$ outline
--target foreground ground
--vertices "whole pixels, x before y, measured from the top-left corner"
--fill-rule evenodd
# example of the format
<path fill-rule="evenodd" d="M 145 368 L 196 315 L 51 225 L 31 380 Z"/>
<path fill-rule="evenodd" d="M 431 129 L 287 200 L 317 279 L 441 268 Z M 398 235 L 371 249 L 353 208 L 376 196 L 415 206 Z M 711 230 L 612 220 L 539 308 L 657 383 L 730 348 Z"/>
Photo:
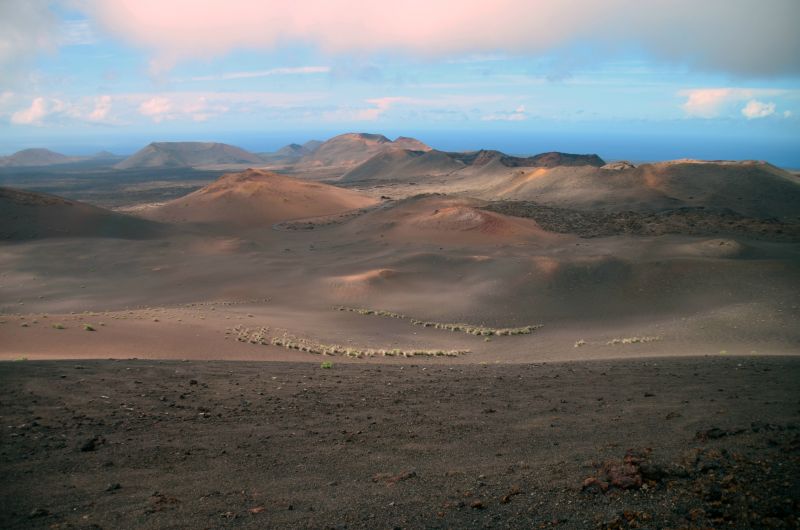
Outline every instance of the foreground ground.
<path fill-rule="evenodd" d="M 315 363 L 184 362 L 172 361 L 25 361 L 0 363 L 0 489 L 0 527 L 7 528 L 625 528 L 797 528 L 800 493 L 800 389 L 800 360 L 788 357 L 716 357 L 507 365 L 405 363 L 401 365 L 336 363 L 328 370 Z"/>

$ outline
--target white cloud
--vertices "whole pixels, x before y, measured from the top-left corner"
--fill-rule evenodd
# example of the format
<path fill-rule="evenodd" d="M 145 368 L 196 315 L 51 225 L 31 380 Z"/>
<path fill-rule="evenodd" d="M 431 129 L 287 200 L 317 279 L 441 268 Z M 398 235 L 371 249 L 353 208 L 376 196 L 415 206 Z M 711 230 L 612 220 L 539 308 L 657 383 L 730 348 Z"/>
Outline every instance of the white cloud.
<path fill-rule="evenodd" d="M 309 92 L 202 92 L 126 93 L 110 95 L 84 96 L 68 98 L 39 95 L 32 100 L 23 98 L 22 94 L 6 91 L 0 94 L 0 119 L 7 120 L 16 125 L 33 125 L 54 124 L 67 125 L 82 124 L 124 125 L 147 119 L 156 123 L 178 120 L 203 122 L 228 113 L 243 115 L 284 111 L 296 115 L 307 111 L 310 105 L 326 98 L 325 94 Z"/>
<path fill-rule="evenodd" d="M 159 122 L 169 117 L 169 113 L 172 107 L 170 100 L 164 97 L 156 96 L 143 101 L 139 106 L 139 111 L 142 115 L 150 117 L 156 122 Z"/>
<path fill-rule="evenodd" d="M 687 91 L 681 94 L 687 96 L 687 101 L 681 106 L 689 116 L 712 117 L 718 115 L 723 104 L 727 102 L 735 93 L 735 89 L 725 88 L 710 88 L 706 89 L 699 89 Z"/>
<path fill-rule="evenodd" d="M 561 1 L 497 0 L 490 3 L 483 0 L 409 0 L 399 3 L 352 0 L 294 0 L 290 2 L 265 2 L 238 0 L 204 0 L 199 8 L 196 0 L 82 0 L 78 5 L 114 35 L 154 52 L 152 63 L 154 71 L 164 71 L 181 59 L 221 56 L 234 49 L 274 49 L 287 44 L 305 44 L 333 53 L 400 51 L 421 56 L 454 57 L 487 54 L 540 54 L 569 48 L 574 43 L 587 43 L 608 58 L 616 50 L 628 50 L 634 45 L 669 63 L 682 62 L 698 68 L 752 76 L 800 73 L 800 35 L 795 26 L 800 17 L 800 3 L 796 0 L 770 0 L 767 6 L 755 0 L 676 0 L 649 2 L 626 0 L 565 0 Z"/>
<path fill-rule="evenodd" d="M 481 116 L 481 121 L 524 121 L 529 118 L 524 105 L 520 105 L 513 112 L 499 112 Z"/>
<path fill-rule="evenodd" d="M 173 92 L 161 94 L 126 94 L 118 98 L 137 105 L 138 114 L 148 117 L 156 122 L 186 119 L 196 121 L 206 121 L 214 117 L 231 112 L 239 114 L 251 114 L 269 109 L 292 108 L 303 106 L 324 98 L 324 94 L 295 92 L 288 93 L 274 92 Z"/>
<path fill-rule="evenodd" d="M 376 121 L 391 108 L 398 104 L 411 104 L 418 100 L 408 97 L 404 97 L 386 96 L 388 97 L 372 98 L 365 101 L 368 106 L 359 108 L 357 107 L 344 106 L 333 109 L 324 110 L 321 114 L 322 121 L 344 122 L 365 121 Z"/>
<path fill-rule="evenodd" d="M 687 98 L 681 106 L 687 115 L 692 117 L 711 118 L 717 117 L 735 112 L 736 106 L 742 102 L 759 97 L 777 97 L 785 95 L 790 91 L 779 89 L 763 89 L 729 87 L 725 88 L 704 88 L 683 90 L 678 92 L 679 96 Z M 742 114 L 749 117 L 742 109 Z"/>
<path fill-rule="evenodd" d="M 306 75 L 328 73 L 332 70 L 327 66 L 305 66 L 301 67 L 291 67 L 277 68 L 259 71 L 234 72 L 217 75 L 191 77 L 191 81 L 204 81 L 225 80 L 266 77 L 278 75 Z"/>
<path fill-rule="evenodd" d="M 88 116 L 88 120 L 92 121 L 101 122 L 107 120 L 110 111 L 112 107 L 112 99 L 110 95 L 103 95 L 95 98 L 95 107 Z"/>
<path fill-rule="evenodd" d="M 23 101 L 19 95 L 12 94 L 7 98 L 10 102 L 7 106 L 15 106 L 19 109 L 10 114 L 10 123 L 17 125 L 31 125 L 38 126 L 57 123 L 65 123 L 77 121 L 86 122 L 99 122 L 104 121 L 110 110 L 111 100 L 109 96 L 100 96 L 96 98 L 82 97 L 72 100 L 63 100 L 58 97 L 42 96 L 36 96 L 27 107 L 19 108 Z"/>
<path fill-rule="evenodd" d="M 30 107 L 18 111 L 12 114 L 11 119 L 11 123 L 22 125 L 41 125 L 42 121 L 49 113 L 47 101 L 42 97 L 37 97 L 32 102 Z"/>
<path fill-rule="evenodd" d="M 411 98 L 403 97 L 384 97 L 382 98 L 376 98 L 367 100 L 368 103 L 374 106 L 374 108 L 361 110 L 357 114 L 355 119 L 358 121 L 373 121 L 377 119 L 387 111 L 394 105 L 398 103 L 411 103 L 415 100 Z"/>
<path fill-rule="evenodd" d="M 793 115 L 792 111 L 788 110 L 787 110 L 783 112 L 784 119 L 785 118 L 789 118 Z"/>
<path fill-rule="evenodd" d="M 741 110 L 742 115 L 749 119 L 763 118 L 771 115 L 775 113 L 776 106 L 774 102 L 766 103 L 753 99 L 749 101 Z"/>
<path fill-rule="evenodd" d="M 160 94 L 146 93 L 130 93 L 113 96 L 115 104 L 119 103 L 119 115 L 124 116 L 129 120 L 135 120 L 137 116 L 144 116 L 157 123 L 175 120 L 189 120 L 201 122 L 229 113 L 244 115 L 278 109 L 298 109 L 325 98 L 325 94 L 309 92 L 169 92 Z"/>

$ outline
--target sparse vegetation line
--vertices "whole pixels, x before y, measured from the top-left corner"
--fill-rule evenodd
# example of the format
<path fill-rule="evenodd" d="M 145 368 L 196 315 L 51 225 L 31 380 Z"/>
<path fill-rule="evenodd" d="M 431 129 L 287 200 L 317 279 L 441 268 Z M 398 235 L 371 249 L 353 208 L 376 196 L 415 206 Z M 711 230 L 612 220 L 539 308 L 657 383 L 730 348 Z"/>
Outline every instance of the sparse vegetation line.
<path fill-rule="evenodd" d="M 578 348 L 589 344 L 610 346 L 622 344 L 624 345 L 635 344 L 641 344 L 655 342 L 662 340 L 662 337 L 658 336 L 635 336 L 633 337 L 616 338 L 602 342 L 588 342 L 585 340 L 581 339 L 575 342 L 574 347 Z"/>
<path fill-rule="evenodd" d="M 469 350 L 415 349 L 384 348 L 386 349 L 367 348 L 320 343 L 312 340 L 300 338 L 285 333 L 280 336 L 271 336 L 269 328 L 263 327 L 256 329 L 247 328 L 239 325 L 225 332 L 236 335 L 236 340 L 253 344 L 272 345 L 319 355 L 344 356 L 356 358 L 375 357 L 414 357 L 418 356 L 439 357 L 453 357 L 468 354 Z"/>
<path fill-rule="evenodd" d="M 356 308 L 344 306 L 337 306 L 333 309 L 340 311 L 356 313 L 362 315 L 368 315 L 407 320 L 413 325 L 424 327 L 465 333 L 478 336 L 502 336 L 523 335 L 530 334 L 543 326 L 540 324 L 509 328 L 498 328 L 483 326 L 477 326 L 461 323 L 445 323 L 430 321 L 425 321 L 409 317 L 405 315 L 383 310 L 377 310 L 362 308 Z"/>
<path fill-rule="evenodd" d="M 616 338 L 607 341 L 606 345 L 629 344 L 648 343 L 653 342 L 660 341 L 662 337 L 654 336 L 638 336 L 634 337 Z"/>

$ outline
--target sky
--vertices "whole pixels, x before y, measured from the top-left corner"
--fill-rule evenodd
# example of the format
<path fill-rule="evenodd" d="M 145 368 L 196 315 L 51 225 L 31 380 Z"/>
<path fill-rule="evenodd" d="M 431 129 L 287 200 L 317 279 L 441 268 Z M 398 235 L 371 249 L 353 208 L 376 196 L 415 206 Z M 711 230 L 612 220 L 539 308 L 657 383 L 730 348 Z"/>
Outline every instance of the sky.
<path fill-rule="evenodd" d="M 44 147 L 69 154 L 89 154 L 103 149 L 127 155 L 152 141 L 195 140 L 227 142 L 258 152 L 351 131 L 413 136 L 445 150 L 494 148 L 519 155 L 554 150 L 599 154 L 608 160 L 627 159 L 638 161 L 681 158 L 758 159 L 800 169 L 800 3 L 796 0 L 480 0 L 397 0 L 390 2 L 347 0 L 62 0 L 0 0 L 0 155 L 31 147 Z"/>

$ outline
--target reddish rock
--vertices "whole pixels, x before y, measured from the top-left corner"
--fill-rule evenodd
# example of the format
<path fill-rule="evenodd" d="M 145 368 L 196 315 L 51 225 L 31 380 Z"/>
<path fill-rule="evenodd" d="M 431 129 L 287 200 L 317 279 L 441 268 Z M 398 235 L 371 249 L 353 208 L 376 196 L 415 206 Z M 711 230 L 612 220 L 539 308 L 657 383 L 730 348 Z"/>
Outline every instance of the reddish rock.
<path fill-rule="evenodd" d="M 607 491 L 609 487 L 609 484 L 595 477 L 590 477 L 585 479 L 582 486 L 582 491 L 588 491 L 592 493 L 603 493 Z"/>

